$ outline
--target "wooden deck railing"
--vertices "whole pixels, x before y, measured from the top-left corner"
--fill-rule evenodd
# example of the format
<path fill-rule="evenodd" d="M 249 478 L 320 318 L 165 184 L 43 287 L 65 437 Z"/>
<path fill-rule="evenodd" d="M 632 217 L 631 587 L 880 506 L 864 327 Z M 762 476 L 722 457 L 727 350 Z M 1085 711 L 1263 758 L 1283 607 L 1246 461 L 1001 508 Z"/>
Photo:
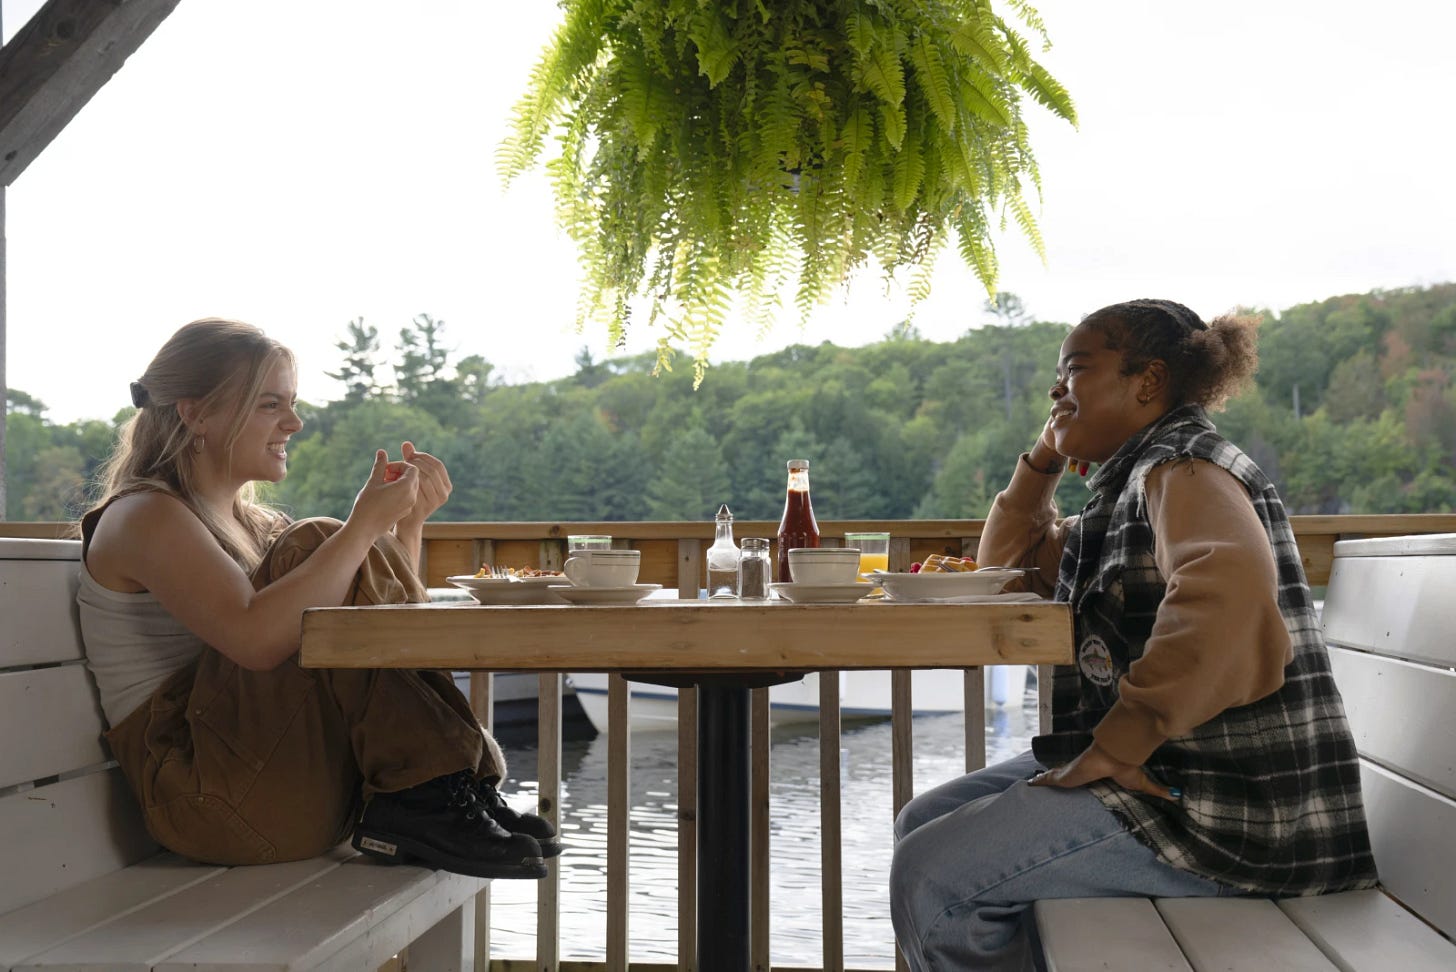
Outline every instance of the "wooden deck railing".
<path fill-rule="evenodd" d="M 560 569 L 568 534 L 610 534 L 617 545 L 642 550 L 641 580 L 679 589 L 682 597 L 696 597 L 704 582 L 704 553 L 714 536 L 710 522 L 437 523 L 426 525 L 423 570 L 429 586 L 444 586 L 449 575 L 472 573 L 483 563 Z M 590 972 L 673 967 L 629 962 L 628 947 L 630 772 L 629 694 L 625 680 L 613 675 L 609 690 L 608 831 L 606 963 L 560 961 L 559 873 L 556 867 L 538 886 L 537 957 L 494 959 L 488 966 L 496 972 L 519 972 L 529 965 L 540 972 Z M 844 970 L 840 837 L 840 722 L 838 678 L 820 678 L 822 970 Z M 678 842 L 679 970 L 695 969 L 696 857 L 696 692 L 690 689 L 679 691 Z M 755 972 L 770 971 L 768 804 L 769 690 L 753 691 L 752 718 L 752 959 Z M 1456 514 L 1388 516 L 1295 516 L 1293 525 L 1311 585 L 1327 583 L 1335 540 L 1357 537 L 1456 532 Z M 829 521 L 820 524 L 825 544 L 837 545 L 846 532 L 885 530 L 891 534 L 890 567 L 899 571 L 935 552 L 974 556 L 983 520 Z M 560 675 L 540 676 L 538 704 L 540 810 L 557 820 L 561 790 L 562 680 Z M 910 671 L 895 669 L 892 673 L 893 730 L 892 787 L 895 812 L 912 797 L 912 707 Z M 984 680 L 980 667 L 964 672 L 966 771 L 982 767 L 985 761 Z M 53 537 L 69 535 L 69 524 L 0 522 L 0 536 Z M 472 704 L 488 727 L 492 718 L 491 674 L 472 675 Z M 478 956 L 489 955 L 489 892 L 477 903 Z M 734 525 L 736 537 L 773 535 L 776 523 L 740 521 Z M 1042 718 L 1045 722 L 1047 698 L 1043 694 Z"/>

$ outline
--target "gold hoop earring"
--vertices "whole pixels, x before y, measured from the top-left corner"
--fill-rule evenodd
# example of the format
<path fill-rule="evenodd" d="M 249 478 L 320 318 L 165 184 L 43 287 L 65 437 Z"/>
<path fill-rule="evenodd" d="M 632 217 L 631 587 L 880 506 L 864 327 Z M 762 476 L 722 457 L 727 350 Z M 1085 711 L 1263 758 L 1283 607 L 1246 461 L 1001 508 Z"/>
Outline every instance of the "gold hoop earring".
<path fill-rule="evenodd" d="M 205 435 L 200 435 L 195 437 L 192 443 L 193 453 L 200 454 L 205 450 Z"/>

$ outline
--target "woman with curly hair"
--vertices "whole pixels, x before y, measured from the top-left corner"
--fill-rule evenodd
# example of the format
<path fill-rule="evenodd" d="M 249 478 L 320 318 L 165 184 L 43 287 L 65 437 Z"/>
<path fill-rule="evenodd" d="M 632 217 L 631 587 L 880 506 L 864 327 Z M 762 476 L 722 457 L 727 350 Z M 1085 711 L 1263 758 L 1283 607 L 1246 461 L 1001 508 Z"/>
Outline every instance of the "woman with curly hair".
<path fill-rule="evenodd" d="M 562 846 L 549 821 L 510 809 L 494 788 L 505 774 L 505 759 L 447 673 L 409 670 L 310 670 L 297 664 L 302 616 L 308 607 L 426 601 L 417 572 L 423 523 L 451 494 L 444 463 L 407 442 L 393 462 L 381 448 L 346 520 L 289 518 L 255 499 L 254 483 L 282 481 L 287 472 L 288 442 L 301 428 L 293 354 L 254 326 L 210 317 L 185 325 L 168 340 L 130 390 L 136 408 L 102 474 L 103 497 L 82 519 L 83 559 L 77 600 L 83 640 L 108 724 L 107 740 L 143 811 L 147 828 L 158 844 L 198 861 L 232 866 L 315 857 L 351 835 L 355 847 L 390 863 L 414 862 L 480 877 L 539 878 Z"/>
<path fill-rule="evenodd" d="M 909 802 L 896 820 L 890 903 L 898 941 L 912 969 L 1021 969 L 1033 963 L 1027 907 L 1037 899 L 1106 896 L 1310 895 L 1373 886 L 1376 881 L 1361 799 L 1357 758 L 1289 521 L 1272 484 L 1246 455 L 1218 434 L 1207 413 L 1245 385 L 1256 369 L 1256 320 L 1226 315 L 1206 324 L 1186 306 L 1165 300 L 1134 300 L 1097 310 L 1072 329 L 1061 348 L 1046 426 L 991 509 L 978 553 L 981 563 L 1039 567 L 1033 587 L 1072 606 L 1077 661 L 1054 669 L 1051 732 L 1034 738 L 1031 752 L 934 788 Z M 1080 515 L 1059 519 L 1052 493 L 1068 467 L 1085 476 L 1091 463 L 1100 464 L 1086 484 L 1093 495 Z"/>

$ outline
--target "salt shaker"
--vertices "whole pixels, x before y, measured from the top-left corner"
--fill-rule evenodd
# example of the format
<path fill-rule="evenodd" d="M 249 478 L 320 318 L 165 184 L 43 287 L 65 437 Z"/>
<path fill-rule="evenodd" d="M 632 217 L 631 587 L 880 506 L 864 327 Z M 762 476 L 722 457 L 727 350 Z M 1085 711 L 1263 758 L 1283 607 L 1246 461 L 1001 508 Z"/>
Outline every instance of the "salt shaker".
<path fill-rule="evenodd" d="M 741 542 L 738 566 L 738 595 L 740 599 L 751 600 L 768 599 L 770 592 L 770 580 L 772 573 L 770 558 L 770 541 L 765 538 L 744 538 Z"/>

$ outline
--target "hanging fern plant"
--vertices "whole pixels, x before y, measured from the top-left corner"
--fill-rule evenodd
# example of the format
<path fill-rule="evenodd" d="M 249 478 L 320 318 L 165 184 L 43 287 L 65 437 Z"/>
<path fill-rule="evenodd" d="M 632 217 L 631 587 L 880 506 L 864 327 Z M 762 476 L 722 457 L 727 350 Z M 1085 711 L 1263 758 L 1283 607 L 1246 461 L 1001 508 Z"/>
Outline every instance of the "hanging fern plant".
<path fill-rule="evenodd" d="M 936 254 L 950 239 L 991 295 L 998 275 L 992 232 L 1013 220 L 1040 254 L 1043 243 L 1026 194 L 1041 187 L 1021 109 L 1024 94 L 1075 125 L 1075 110 L 1066 90 L 1033 59 L 1027 39 L 986 0 L 562 0 L 566 18 L 533 73 L 499 157 L 507 181 L 534 165 L 550 134 L 559 139 L 560 151 L 549 163 L 560 221 L 580 250 L 585 279 L 577 323 L 604 322 L 614 343 L 626 336 L 634 297 L 646 298 L 650 325 L 661 322 L 658 364 L 670 368 L 674 344 L 689 346 L 700 382 L 708 353 L 738 296 L 753 326 L 766 328 L 788 291 L 804 317 L 873 256 L 887 274 L 912 266 L 911 300 L 924 299 Z M 1005 0 L 1004 5 L 1046 45 L 1045 26 L 1026 0 Z"/>

